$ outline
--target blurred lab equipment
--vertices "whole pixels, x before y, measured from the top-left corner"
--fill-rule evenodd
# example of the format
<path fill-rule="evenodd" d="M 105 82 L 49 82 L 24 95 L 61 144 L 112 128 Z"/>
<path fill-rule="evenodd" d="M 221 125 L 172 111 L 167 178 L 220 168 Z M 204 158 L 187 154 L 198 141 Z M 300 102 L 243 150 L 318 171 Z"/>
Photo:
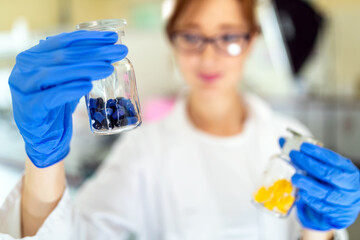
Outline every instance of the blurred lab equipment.
<path fill-rule="evenodd" d="M 293 74 L 298 75 L 303 66 L 310 56 L 315 46 L 318 37 L 324 23 L 324 19 L 320 13 L 316 11 L 312 5 L 309 2 L 301 0 L 274 0 L 274 5 L 277 10 L 277 17 L 279 22 L 284 44 L 286 47 Z"/>
<path fill-rule="evenodd" d="M 119 58 L 112 61 L 114 72 L 108 77 L 92 82 L 93 86 L 92 90 L 86 95 L 86 103 L 88 111 L 91 131 L 96 134 L 105 135 L 119 133 L 123 131 L 133 129 L 140 125 L 142 121 L 141 116 L 141 112 L 135 77 L 134 69 L 129 59 L 119 55 Z M 116 44 L 122 44 L 122 37 L 125 35 L 124 28 L 126 24 L 126 20 L 122 19 L 105 19 L 103 20 L 91 21 L 82 23 L 77 25 L 76 29 L 80 30 L 103 31 L 113 31 L 117 33 L 118 37 Z"/>
<path fill-rule="evenodd" d="M 304 64 L 311 54 L 314 48 L 320 31 L 324 23 L 322 16 L 307 2 L 300 0 L 273 0 L 260 0 L 258 7 L 258 15 L 260 24 L 266 45 L 267 45 L 271 60 L 276 71 L 283 77 L 289 80 L 295 80 Z"/>

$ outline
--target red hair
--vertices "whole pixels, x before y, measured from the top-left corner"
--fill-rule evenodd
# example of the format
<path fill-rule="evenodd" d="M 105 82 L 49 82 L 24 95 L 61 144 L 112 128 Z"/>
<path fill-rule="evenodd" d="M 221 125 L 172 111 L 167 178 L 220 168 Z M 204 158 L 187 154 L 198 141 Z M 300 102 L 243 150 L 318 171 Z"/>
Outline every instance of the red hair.
<path fill-rule="evenodd" d="M 176 24 L 178 20 L 182 15 L 189 7 L 190 3 L 194 3 L 195 1 L 198 3 L 204 3 L 204 1 L 196 0 L 174 0 L 176 1 L 174 9 L 171 15 L 168 20 L 165 28 L 167 36 L 170 40 L 172 34 L 174 33 Z M 255 4 L 256 6 L 255 0 L 238 0 L 239 4 L 241 4 L 243 13 L 246 20 L 249 26 L 250 33 L 251 35 L 259 31 L 259 28 L 256 20 L 255 13 Z"/>

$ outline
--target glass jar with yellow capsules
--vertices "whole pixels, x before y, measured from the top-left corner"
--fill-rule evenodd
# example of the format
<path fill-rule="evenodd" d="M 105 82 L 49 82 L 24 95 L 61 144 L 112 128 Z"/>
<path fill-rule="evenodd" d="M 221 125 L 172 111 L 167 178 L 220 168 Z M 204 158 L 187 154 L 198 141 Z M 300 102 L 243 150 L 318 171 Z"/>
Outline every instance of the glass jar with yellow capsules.
<path fill-rule="evenodd" d="M 296 200 L 298 190 L 291 182 L 291 178 L 295 173 L 306 174 L 306 173 L 297 168 L 291 163 L 289 155 L 292 150 L 299 150 L 303 142 L 307 142 L 318 145 L 322 145 L 323 144 L 309 136 L 304 136 L 288 128 L 287 131 L 292 135 L 287 137 L 281 153 L 273 156 L 270 160 L 253 195 L 253 203 L 258 207 L 268 212 L 277 217 L 286 217 L 290 212 Z"/>

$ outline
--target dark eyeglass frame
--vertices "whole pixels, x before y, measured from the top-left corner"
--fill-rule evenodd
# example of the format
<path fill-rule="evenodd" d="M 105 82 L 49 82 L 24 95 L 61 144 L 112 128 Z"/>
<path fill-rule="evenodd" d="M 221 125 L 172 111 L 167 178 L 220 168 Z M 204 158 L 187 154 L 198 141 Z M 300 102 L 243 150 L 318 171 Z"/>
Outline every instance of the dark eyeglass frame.
<path fill-rule="evenodd" d="M 176 48 L 182 51 L 188 52 L 191 53 L 202 53 L 205 48 L 207 44 L 212 44 L 217 52 L 223 55 L 230 56 L 240 56 L 243 51 L 236 55 L 232 55 L 227 51 L 221 47 L 221 43 L 225 34 L 219 34 L 213 37 L 207 37 L 203 35 L 195 33 L 192 35 L 196 35 L 199 39 L 200 40 L 198 45 L 196 49 L 187 49 L 182 47 L 177 44 L 176 43 L 176 38 L 180 36 L 184 36 L 185 34 L 189 34 L 189 31 L 185 31 L 183 30 L 181 31 L 174 31 L 174 32 L 170 34 L 170 40 L 175 47 Z M 244 40 L 244 46 L 240 46 L 242 47 L 246 47 L 250 40 L 252 36 L 250 33 L 236 33 L 235 35 L 240 39 Z"/>

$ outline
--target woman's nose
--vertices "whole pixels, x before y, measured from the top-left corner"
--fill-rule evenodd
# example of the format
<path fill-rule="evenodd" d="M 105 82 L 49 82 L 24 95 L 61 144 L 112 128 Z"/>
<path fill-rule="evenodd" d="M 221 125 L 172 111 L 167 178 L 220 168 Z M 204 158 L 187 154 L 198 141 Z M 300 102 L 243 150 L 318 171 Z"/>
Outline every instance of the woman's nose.
<path fill-rule="evenodd" d="M 203 51 L 200 53 L 201 57 L 201 59 L 204 63 L 209 64 L 214 64 L 212 63 L 216 62 L 218 55 L 213 44 L 205 44 Z"/>

